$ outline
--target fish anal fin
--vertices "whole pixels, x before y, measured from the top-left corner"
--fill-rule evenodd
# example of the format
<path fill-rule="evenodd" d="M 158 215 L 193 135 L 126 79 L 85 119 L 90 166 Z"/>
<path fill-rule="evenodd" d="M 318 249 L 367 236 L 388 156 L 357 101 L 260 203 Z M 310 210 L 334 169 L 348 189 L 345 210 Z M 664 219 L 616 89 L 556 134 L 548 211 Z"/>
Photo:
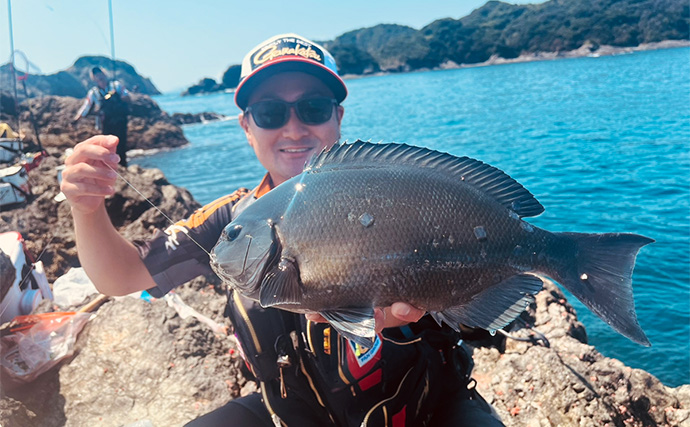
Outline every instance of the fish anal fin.
<path fill-rule="evenodd" d="M 300 304 L 303 296 L 298 269 L 294 261 L 287 258 L 282 258 L 280 262 L 269 271 L 262 282 L 259 297 L 259 301 L 262 307 L 269 307 L 277 305 Z"/>
<path fill-rule="evenodd" d="M 533 299 L 533 295 L 541 290 L 543 283 L 539 277 L 526 273 L 513 276 L 485 290 L 477 295 L 469 302 L 465 304 L 448 308 L 440 312 L 432 313 L 437 322 L 441 320 L 458 331 L 461 324 L 471 327 L 479 327 L 490 331 L 505 327 L 519 315 Z"/>
<path fill-rule="evenodd" d="M 353 307 L 351 308 L 340 308 L 336 310 L 326 310 L 319 312 L 332 326 L 340 334 L 350 340 L 367 348 L 372 348 L 376 334 L 375 329 L 374 311 L 372 307 Z"/>

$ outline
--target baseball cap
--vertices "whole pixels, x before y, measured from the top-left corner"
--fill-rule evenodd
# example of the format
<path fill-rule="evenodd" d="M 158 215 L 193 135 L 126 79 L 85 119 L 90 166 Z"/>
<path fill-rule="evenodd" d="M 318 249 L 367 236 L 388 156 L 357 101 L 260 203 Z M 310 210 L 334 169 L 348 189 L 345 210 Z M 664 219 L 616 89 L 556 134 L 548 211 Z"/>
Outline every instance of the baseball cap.
<path fill-rule="evenodd" d="M 332 90 L 337 101 L 342 102 L 347 95 L 347 89 L 344 82 L 339 76 L 334 58 L 324 47 L 298 35 L 289 33 L 275 36 L 261 43 L 255 47 L 244 57 L 241 68 L 240 80 L 235 92 L 235 102 L 243 111 L 247 106 L 249 96 L 256 87 L 267 78 L 281 72 L 298 71 L 312 75 L 320 79 Z"/>

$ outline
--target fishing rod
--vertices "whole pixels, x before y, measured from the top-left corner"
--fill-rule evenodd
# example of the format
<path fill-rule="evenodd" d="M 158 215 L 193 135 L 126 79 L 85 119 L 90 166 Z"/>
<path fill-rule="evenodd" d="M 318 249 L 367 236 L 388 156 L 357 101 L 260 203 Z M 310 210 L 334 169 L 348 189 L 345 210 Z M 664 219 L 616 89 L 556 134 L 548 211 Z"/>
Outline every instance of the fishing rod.
<path fill-rule="evenodd" d="M 12 13 L 11 8 L 11 0 L 7 0 L 8 16 L 9 24 L 8 29 L 9 27 L 10 53 L 11 51 L 10 60 L 10 67 L 12 74 L 12 78 L 14 98 L 16 104 L 18 98 L 18 94 L 17 89 L 15 67 L 15 57 L 13 33 Z M 20 129 L 20 121 L 19 114 L 17 114 L 16 121 L 17 129 Z"/>
<path fill-rule="evenodd" d="M 39 131 L 35 116 L 31 107 L 31 103 L 26 83 L 30 74 L 30 67 L 37 68 L 36 66 L 30 63 L 28 59 L 24 53 L 20 51 L 16 51 L 16 53 L 20 54 L 24 60 L 25 64 L 25 70 L 24 75 L 14 79 L 17 80 L 21 80 L 24 94 L 25 96 L 30 116 L 30 120 L 36 137 L 36 144 L 31 144 L 37 145 L 40 151 L 45 151 L 40 140 Z M 19 117 L 19 113 L 17 116 Z"/>
<path fill-rule="evenodd" d="M 113 18 L 112 5 L 112 0 L 108 0 L 109 16 L 110 37 L 111 53 L 111 57 L 112 75 L 113 73 L 112 80 L 114 81 L 117 79 L 116 74 L 117 70 L 115 58 L 114 32 Z"/>
<path fill-rule="evenodd" d="M 11 0 L 7 0 L 9 26 L 10 51 L 11 49 L 10 62 L 10 67 L 12 74 L 12 80 L 15 104 L 18 104 L 17 72 L 16 71 L 16 53 L 20 53 L 25 62 L 25 66 L 26 70 L 24 74 L 21 78 L 24 95 L 27 101 L 32 125 L 36 136 L 37 145 L 40 151 L 44 151 L 40 138 L 34 114 L 32 109 L 26 84 L 29 74 L 30 64 L 25 54 L 19 51 L 15 51 L 13 33 L 13 24 L 11 6 Z M 21 123 L 18 105 L 16 105 L 16 128 L 18 132 L 21 130 Z"/>

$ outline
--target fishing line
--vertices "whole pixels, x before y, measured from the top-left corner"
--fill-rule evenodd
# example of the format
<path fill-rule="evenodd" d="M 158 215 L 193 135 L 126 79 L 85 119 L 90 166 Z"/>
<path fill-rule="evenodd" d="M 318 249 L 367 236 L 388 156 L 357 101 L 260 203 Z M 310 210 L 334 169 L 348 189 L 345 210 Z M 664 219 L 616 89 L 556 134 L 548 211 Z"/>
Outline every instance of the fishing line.
<path fill-rule="evenodd" d="M 146 201 L 172 225 L 176 223 L 170 218 L 149 199 L 131 183 L 108 164 L 104 163 L 111 170 Z M 35 268 L 35 263 L 39 262 L 49 246 L 55 238 L 55 234 L 53 234 L 51 238 L 37 258 L 35 262 L 31 264 L 31 268 L 27 274 L 23 277 L 18 286 L 20 287 L 24 284 Z M 188 238 L 200 248 L 205 253 L 211 258 L 213 258 L 212 254 L 205 249 L 200 243 L 195 240 L 192 236 L 185 232 Z M 8 307 L 9 309 L 9 304 L 0 314 L 1 316 Z"/>
<path fill-rule="evenodd" d="M 144 195 L 131 183 L 108 164 L 104 162 L 105 165 L 110 169 L 129 186 L 136 192 L 158 212 L 172 225 L 174 226 L 175 222 L 170 218 L 161 210 L 150 200 Z M 213 259 L 213 255 L 209 252 L 189 234 L 185 232 L 188 238 L 207 254 L 209 258 Z"/>

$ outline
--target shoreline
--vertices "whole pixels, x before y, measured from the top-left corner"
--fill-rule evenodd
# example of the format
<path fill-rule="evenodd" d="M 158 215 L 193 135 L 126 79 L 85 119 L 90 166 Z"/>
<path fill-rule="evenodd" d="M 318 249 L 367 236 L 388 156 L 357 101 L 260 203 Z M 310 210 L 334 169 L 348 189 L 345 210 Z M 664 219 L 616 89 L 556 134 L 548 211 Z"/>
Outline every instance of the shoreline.
<path fill-rule="evenodd" d="M 431 68 L 422 68 L 406 71 L 384 71 L 368 74 L 347 74 L 340 76 L 345 80 L 351 80 L 361 78 L 407 73 L 433 71 L 473 68 L 497 65 L 566 59 L 586 57 L 590 57 L 595 58 L 607 56 L 612 56 L 644 51 L 690 47 L 690 40 L 666 40 L 661 42 L 645 43 L 631 47 L 620 47 L 608 45 L 601 45 L 597 46 L 590 42 L 585 42 L 580 48 L 568 51 L 552 52 L 537 52 L 526 54 L 522 54 L 515 58 L 506 59 L 494 54 L 487 60 L 483 62 L 467 64 L 463 63 L 459 64 L 449 60 L 437 67 Z"/>

